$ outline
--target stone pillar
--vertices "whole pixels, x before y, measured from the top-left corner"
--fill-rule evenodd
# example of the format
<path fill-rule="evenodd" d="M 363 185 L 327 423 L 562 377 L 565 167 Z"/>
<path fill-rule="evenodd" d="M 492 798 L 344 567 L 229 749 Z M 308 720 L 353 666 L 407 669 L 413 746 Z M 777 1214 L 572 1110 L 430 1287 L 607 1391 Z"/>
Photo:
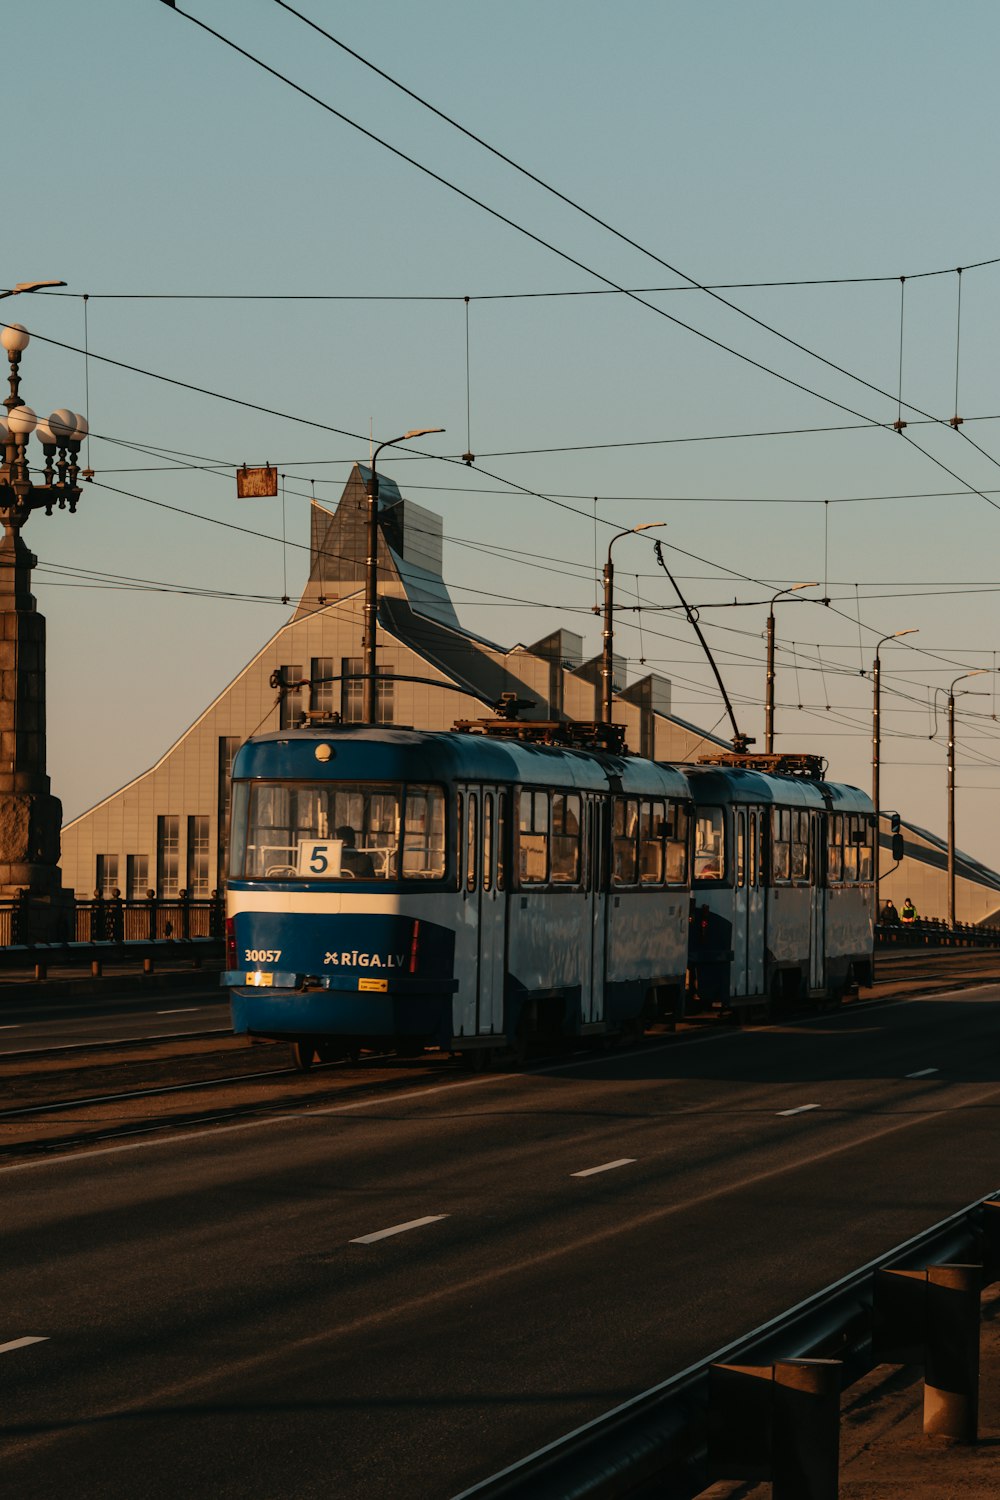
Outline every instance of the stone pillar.
<path fill-rule="evenodd" d="M 46 768 L 45 684 L 45 622 L 30 591 L 31 570 L 37 560 L 20 537 L 20 529 L 5 518 L 4 534 L 0 542 L 0 899 L 9 899 L 22 889 L 30 892 L 30 931 L 34 940 L 51 940 L 69 935 L 66 924 L 73 896 L 62 889 L 59 861 L 62 813 L 61 802 L 52 795 Z"/>

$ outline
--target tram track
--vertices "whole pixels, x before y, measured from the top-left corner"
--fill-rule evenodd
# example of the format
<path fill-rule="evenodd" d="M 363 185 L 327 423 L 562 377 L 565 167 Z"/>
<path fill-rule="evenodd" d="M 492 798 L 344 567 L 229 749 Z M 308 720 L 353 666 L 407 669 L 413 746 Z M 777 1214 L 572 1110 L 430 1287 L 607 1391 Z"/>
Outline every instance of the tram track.
<path fill-rule="evenodd" d="M 367 1054 L 361 1063 L 345 1060 L 318 1064 L 306 1075 L 291 1065 L 283 1043 L 247 1044 L 246 1040 L 216 1029 L 169 1036 L 74 1044 L 0 1055 L 0 1159 L 55 1150 L 68 1151 L 142 1132 L 167 1131 L 267 1113 L 309 1109 L 363 1096 L 380 1097 L 405 1088 L 462 1079 L 464 1072 L 448 1054 L 431 1052 L 418 1059 L 402 1059 L 389 1054 Z M 939 955 L 895 953 L 879 962 L 879 983 L 849 1004 L 863 1008 L 920 993 L 981 984 L 1000 979 L 1000 953 L 950 951 Z M 719 1017 L 701 1016 L 683 1024 L 679 1036 L 720 1024 Z M 649 1045 L 670 1045 L 670 1036 L 655 1032 L 646 1038 Z M 551 1064 L 555 1057 L 535 1057 L 534 1066 Z M 278 1066 L 261 1066 L 270 1051 Z"/>

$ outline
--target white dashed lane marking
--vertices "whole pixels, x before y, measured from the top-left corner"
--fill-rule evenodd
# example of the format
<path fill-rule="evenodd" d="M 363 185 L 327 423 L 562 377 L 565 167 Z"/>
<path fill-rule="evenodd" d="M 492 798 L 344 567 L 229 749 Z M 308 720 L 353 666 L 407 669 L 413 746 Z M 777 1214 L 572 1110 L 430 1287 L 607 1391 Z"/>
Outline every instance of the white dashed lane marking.
<path fill-rule="evenodd" d="M 904 1075 L 908 1079 L 916 1079 L 929 1076 L 938 1073 L 939 1069 L 935 1067 L 931 1067 Z"/>
<path fill-rule="evenodd" d="M 579 1171 L 570 1175 L 574 1177 L 586 1177 L 615 1169 L 629 1164 L 633 1164 L 636 1159 L 624 1158 L 612 1161 L 604 1164 Z"/>
<path fill-rule="evenodd" d="M 28 1346 L 42 1342 L 48 1341 L 47 1336 L 26 1336 L 0 1345 L 0 1354 L 13 1351 Z"/>
<path fill-rule="evenodd" d="M 420 1218 L 352 1239 L 349 1243 L 368 1244 L 415 1229 L 448 1217 L 448 1215 L 433 1215 Z"/>
<path fill-rule="evenodd" d="M 800 1113 L 818 1109 L 820 1106 L 814 1103 L 810 1103 L 793 1108 L 777 1112 L 779 1116 L 787 1117 L 796 1115 Z"/>

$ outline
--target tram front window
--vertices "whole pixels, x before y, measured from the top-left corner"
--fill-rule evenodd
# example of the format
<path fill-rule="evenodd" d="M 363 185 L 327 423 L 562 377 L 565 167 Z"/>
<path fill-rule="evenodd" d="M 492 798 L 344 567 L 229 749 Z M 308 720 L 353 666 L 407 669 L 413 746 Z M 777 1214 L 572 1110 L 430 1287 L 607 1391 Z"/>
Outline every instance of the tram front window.
<path fill-rule="evenodd" d="M 723 881 L 725 874 L 725 816 L 723 807 L 705 807 L 697 809 L 695 835 L 694 881 Z"/>
<path fill-rule="evenodd" d="M 445 825 L 443 789 L 430 786 L 338 783 L 251 783 L 246 838 L 233 839 L 233 877 L 253 879 L 320 879 L 394 881 L 400 879 L 439 879 L 445 874 Z"/>

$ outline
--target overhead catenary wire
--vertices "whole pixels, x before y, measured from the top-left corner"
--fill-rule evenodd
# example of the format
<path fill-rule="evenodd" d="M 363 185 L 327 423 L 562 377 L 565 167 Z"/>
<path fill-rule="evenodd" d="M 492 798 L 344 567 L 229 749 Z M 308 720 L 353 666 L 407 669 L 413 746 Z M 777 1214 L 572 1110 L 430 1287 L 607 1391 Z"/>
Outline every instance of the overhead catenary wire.
<path fill-rule="evenodd" d="M 705 284 L 649 249 L 602 218 L 584 207 L 581 203 L 564 193 L 469 129 L 376 65 L 362 54 L 349 46 L 310 18 L 303 14 L 285 0 L 273 0 L 274 3 L 376 74 L 392 86 L 432 113 L 501 161 L 557 199 L 636 251 L 679 276 L 694 289 L 705 293 L 734 313 L 840 374 L 883 396 L 889 395 L 882 388 L 849 370 L 781 330 L 768 323 L 711 289 Z M 557 253 L 601 280 L 621 294 L 627 294 L 625 289 L 609 278 L 576 260 L 530 232 L 522 225 L 515 223 L 460 188 L 382 139 L 374 135 L 299 86 L 286 76 L 278 73 L 267 64 L 212 28 L 203 27 L 215 36 L 270 73 L 323 107 L 354 128 L 358 129 L 382 146 L 439 181 L 493 215 Z M 894 428 L 902 435 L 904 425 L 901 420 L 902 393 L 901 388 L 902 346 L 902 330 L 901 326 L 900 370 L 900 408 Z M 1000 468 L 1000 461 L 969 439 L 975 449 Z M 700 337 L 708 337 L 703 330 L 695 329 L 686 324 L 680 324 Z M 788 376 L 767 367 L 769 373 L 780 379 L 789 380 Z M 926 418 L 932 415 L 908 402 L 906 407 L 920 412 Z M 723 346 L 739 358 L 747 358 L 742 352 Z M 660 312 L 664 311 L 639 298 L 643 305 Z M 186 12 L 180 12 L 196 24 L 205 26 Z M 933 461 L 937 461 L 923 449 L 918 449 Z M 902 276 L 900 280 L 903 287 L 906 277 Z M 824 396 L 823 400 L 833 400 Z M 958 424 L 953 424 L 957 432 Z"/>

